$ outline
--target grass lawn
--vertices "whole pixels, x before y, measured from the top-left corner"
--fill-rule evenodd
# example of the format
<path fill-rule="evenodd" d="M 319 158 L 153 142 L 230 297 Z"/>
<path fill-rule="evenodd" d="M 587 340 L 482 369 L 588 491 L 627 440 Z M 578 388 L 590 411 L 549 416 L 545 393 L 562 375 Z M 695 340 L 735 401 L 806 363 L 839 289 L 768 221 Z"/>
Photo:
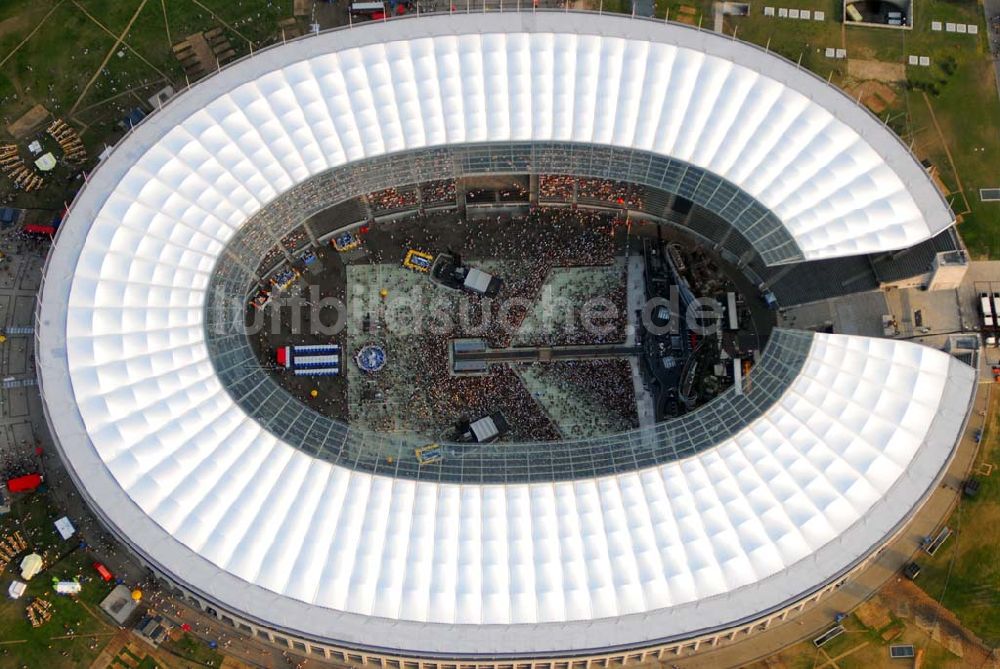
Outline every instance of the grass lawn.
<path fill-rule="evenodd" d="M 965 626 L 993 647 L 1000 646 L 1000 470 L 994 470 L 990 477 L 981 477 L 982 485 L 978 496 L 973 499 L 964 499 L 946 524 L 957 532 L 932 559 L 923 554 L 919 559 L 923 570 L 917 582 L 925 591 L 953 612 Z M 991 400 L 990 417 L 977 459 L 976 468 L 985 463 L 1000 464 L 1000 393 L 994 392 Z"/>
<path fill-rule="evenodd" d="M 137 669 L 157 669 L 159 666 L 155 660 L 150 656 L 146 656 L 134 667 Z"/>
<path fill-rule="evenodd" d="M 190 34 L 222 26 L 239 56 L 249 52 L 251 43 L 255 48 L 276 39 L 278 20 L 291 16 L 293 0 L 229 2 L 225 0 L 171 0 L 165 3 L 155 0 L 4 0 L 0 9 L 0 60 L 7 60 L 0 69 L 0 99 L 18 92 L 18 100 L 5 100 L 4 115 L 16 116 L 38 101 L 57 113 L 70 108 L 106 57 L 111 55 L 99 76 L 99 92 L 107 94 L 142 85 L 143 78 L 167 75 L 176 83 L 184 84 L 183 73 L 172 53 L 171 46 Z M 119 36 L 123 43 L 111 52 Z M 89 103 L 99 102 L 103 98 L 96 96 Z M 131 28 L 122 34 L 134 17 Z"/>
<path fill-rule="evenodd" d="M 186 84 L 184 74 L 170 47 L 193 33 L 222 27 L 238 57 L 279 39 L 278 22 L 292 15 L 293 0 L 84 0 L 2 0 L 0 6 L 0 141 L 7 139 L 5 126 L 37 103 L 77 127 L 91 156 L 96 156 L 106 143 L 114 143 L 125 131 L 120 121 L 136 106 L 148 107 L 147 99 L 168 83 L 181 90 Z M 70 199 L 79 182 L 67 182 L 64 174 L 51 175 L 46 188 L 34 194 L 18 194 L 18 206 L 52 208 Z M 13 187 L 8 180 L 0 178 L 0 198 Z"/>
<path fill-rule="evenodd" d="M 910 68 L 911 73 L 917 70 L 920 78 L 934 77 L 939 93 L 927 96 L 952 156 L 966 198 L 955 197 L 953 208 L 963 219 L 959 229 L 971 251 L 980 256 L 1000 257 L 1000 206 L 996 203 L 980 203 L 978 192 L 980 188 L 1000 186 L 1000 106 L 992 64 L 988 59 L 989 50 L 982 10 L 978 3 L 931 0 L 918 5 L 915 30 L 904 36 L 904 48 L 908 53 L 931 56 L 931 68 Z M 923 95 L 918 91 L 908 91 L 906 98 L 913 132 L 921 143 L 933 127 Z M 932 20 L 965 22 L 979 25 L 978 36 L 932 32 L 929 25 Z M 957 188 L 953 174 L 947 169 L 939 148 L 933 158 L 948 186 Z M 948 62 L 955 62 L 954 73 L 947 73 Z M 964 213 L 966 200 L 971 211 Z"/>
<path fill-rule="evenodd" d="M 161 644 L 163 649 L 173 654 L 201 665 L 219 666 L 224 658 L 221 654 L 213 650 L 203 641 L 188 633 L 185 633 L 176 640 L 168 640 Z"/>
<path fill-rule="evenodd" d="M 5 35 L 0 44 L 4 54 L 0 58 L 9 58 L 0 70 L 0 100 L 6 99 L 2 106 L 5 125 L 36 103 L 41 103 L 55 114 L 60 114 L 71 105 L 90 73 L 95 72 L 114 41 L 71 3 L 25 2 L 21 0 L 9 0 L 8 4 L 37 5 L 53 4 L 50 11 L 39 12 L 37 8 L 27 10 L 28 14 L 39 19 L 28 26 L 29 30 Z M 20 43 L 37 25 L 41 25 L 25 43 Z M 67 49 L 67 35 L 73 45 Z"/>
<path fill-rule="evenodd" d="M 836 666 L 840 669 L 876 669 L 883 666 L 891 666 L 888 661 L 886 648 L 878 637 L 866 631 L 852 617 L 843 622 L 848 631 L 818 649 L 808 640 L 785 649 L 765 662 L 750 665 L 749 669 L 770 669 L 774 666 L 782 667 L 786 669 L 813 669 L 822 665 L 831 658 L 838 658 Z M 933 664 L 925 666 L 939 667 L 946 666 L 941 664 Z"/>
<path fill-rule="evenodd" d="M 819 648 L 815 648 L 810 639 L 789 647 L 764 661 L 750 665 L 747 669 L 772 669 L 777 666 L 786 669 L 811 669 L 822 666 L 835 666 L 839 669 L 890 669 L 910 664 L 889 658 L 889 646 L 897 644 L 912 644 L 923 652 L 922 666 L 937 669 L 964 669 L 968 666 L 963 658 L 955 655 L 946 648 L 933 640 L 909 620 L 903 620 L 888 612 L 887 618 L 889 622 L 878 629 L 866 627 L 857 615 L 851 614 L 841 623 L 847 631 Z M 836 665 L 824 664 L 836 657 Z M 884 602 L 878 602 L 878 606 L 886 606 Z"/>
<path fill-rule="evenodd" d="M 7 652 L 0 651 L 0 668 L 80 666 L 87 666 L 97 655 L 115 629 L 101 618 L 97 606 L 111 588 L 93 576 L 92 559 L 84 549 L 67 553 L 75 541 L 63 542 L 51 524 L 60 515 L 43 492 L 16 498 L 10 514 L 0 518 L 0 536 L 18 529 L 29 543 L 29 551 L 41 552 L 46 558 L 47 568 L 29 582 L 27 592 L 17 601 L 4 596 L 0 601 L 0 640 L 21 642 L 2 645 Z M 25 608 L 36 596 L 52 603 L 52 618 L 41 627 L 33 628 L 26 617 Z M 58 595 L 52 589 L 51 578 L 68 579 L 82 575 L 83 590 L 77 599 Z M 18 567 L 24 552 L 12 560 L 3 574 L 5 586 L 19 575 Z M 93 634 L 102 635 L 95 638 L 87 637 Z M 96 642 L 97 649 L 89 648 Z"/>

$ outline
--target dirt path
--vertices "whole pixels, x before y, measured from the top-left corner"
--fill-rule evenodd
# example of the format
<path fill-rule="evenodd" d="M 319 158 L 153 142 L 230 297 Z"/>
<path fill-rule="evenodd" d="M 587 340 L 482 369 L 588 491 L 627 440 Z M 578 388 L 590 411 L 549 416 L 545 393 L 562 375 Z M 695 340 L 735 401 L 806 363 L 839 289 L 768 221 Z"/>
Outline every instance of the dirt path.
<path fill-rule="evenodd" d="M 105 57 L 82 90 L 80 95 L 69 111 L 69 116 L 74 114 L 94 83 L 97 79 L 121 44 L 148 1 L 149 0 L 142 0 L 142 1 L 123 30 L 107 53 Z M 75 0 L 73 0 L 74 4 L 79 8 L 92 20 L 106 30 L 106 27 L 95 19 Z"/>
<path fill-rule="evenodd" d="M 197 0 L 191 0 L 197 5 L 209 13 L 212 17 L 229 30 L 237 35 L 249 44 L 253 44 L 248 38 L 233 27 L 233 26 L 226 22 L 209 8 Z"/>
<path fill-rule="evenodd" d="M 27 17 L 23 15 L 19 14 L 2 21 L 0 21 L 0 38 L 6 37 L 7 35 L 19 33 L 27 26 Z"/>
<path fill-rule="evenodd" d="M 926 92 L 921 93 L 926 104 L 932 121 L 951 168 L 959 192 L 964 200 L 965 206 L 965 210 L 957 215 L 961 215 L 971 211 L 967 197 L 948 145 L 934 111 L 930 100 Z"/>
<path fill-rule="evenodd" d="M 165 4 L 166 0 L 160 0 L 164 21 L 165 31 L 168 43 L 168 48 L 172 48 L 173 44 L 172 38 L 170 32 L 169 22 Z"/>
<path fill-rule="evenodd" d="M 105 669 L 111 665 L 119 651 L 129 640 L 129 633 L 126 631 L 119 631 L 113 635 L 113 637 L 100 652 L 90 665 L 90 669 Z"/>
<path fill-rule="evenodd" d="M 854 653 L 869 645 L 869 641 L 865 641 L 858 645 L 857 645 L 835 657 L 830 657 L 828 653 L 820 649 L 823 656 L 825 658 L 825 662 L 815 665 L 816 669 L 841 669 L 837 663 L 837 662 L 842 659 L 849 656 Z"/>
<path fill-rule="evenodd" d="M 8 54 L 0 61 L 0 67 L 2 67 L 22 46 L 27 43 L 42 26 L 52 14 L 57 9 L 63 4 L 65 0 L 61 0 L 51 8 L 28 35 Z"/>
<path fill-rule="evenodd" d="M 898 82 L 906 79 L 905 66 L 901 63 L 894 63 L 875 60 L 849 59 L 847 65 L 847 75 L 859 81 L 870 80 L 875 80 L 883 82 Z"/>
<path fill-rule="evenodd" d="M 888 584 L 880 593 L 898 617 L 911 621 L 918 627 L 922 629 L 933 639 L 954 653 L 960 648 L 962 658 L 966 666 L 975 667 L 992 667 L 997 665 L 989 663 L 992 651 L 973 633 L 962 625 L 955 615 L 936 601 L 911 581 L 907 579 Z"/>
<path fill-rule="evenodd" d="M 162 78 L 150 82 L 126 89 L 109 97 L 80 108 L 76 112 L 81 115 L 117 99 L 125 96 L 132 95 L 137 98 L 138 101 L 144 105 L 147 102 L 137 95 L 136 91 L 144 90 L 159 83 L 170 84 L 170 79 Z"/>

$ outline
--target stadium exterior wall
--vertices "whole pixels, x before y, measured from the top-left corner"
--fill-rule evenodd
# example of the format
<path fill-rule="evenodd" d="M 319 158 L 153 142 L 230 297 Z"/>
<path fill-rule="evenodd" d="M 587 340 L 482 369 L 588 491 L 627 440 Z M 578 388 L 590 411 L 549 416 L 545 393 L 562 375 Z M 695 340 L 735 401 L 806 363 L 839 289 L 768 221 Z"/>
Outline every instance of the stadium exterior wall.
<path fill-rule="evenodd" d="M 883 540 L 841 572 L 779 606 L 731 625 L 684 638 L 674 638 L 632 647 L 603 649 L 560 656 L 440 657 L 401 654 L 386 648 L 340 645 L 329 640 L 304 637 L 247 616 L 245 612 L 233 610 L 193 589 L 175 574 L 163 569 L 154 559 L 137 548 L 104 514 L 100 506 L 94 503 L 76 470 L 67 466 L 67 470 L 79 492 L 101 524 L 161 581 L 192 605 L 222 622 L 257 639 L 306 655 L 333 661 L 392 669 L 594 669 L 662 660 L 689 655 L 736 642 L 784 621 L 812 606 L 841 587 L 875 561 L 885 547 L 897 539 L 939 486 L 954 459 L 959 444 L 954 443 L 938 473 L 921 498 Z M 46 423 L 60 456 L 67 462 L 62 445 L 55 435 L 40 368 L 37 375 Z M 970 383 L 970 397 L 951 398 L 966 407 L 958 434 L 965 434 L 977 387 Z M 969 376 L 969 366 L 953 358 L 950 362 L 950 376 Z M 928 435 L 941 430 L 943 421 L 935 419 Z M 36 330 L 35 344 L 38 351 L 39 336 Z M 38 294 L 44 293 L 44 281 Z"/>
<path fill-rule="evenodd" d="M 919 511 L 926 499 L 913 508 L 906 522 L 899 525 L 891 536 L 848 570 L 782 607 L 728 628 L 715 630 L 693 637 L 635 648 L 560 657 L 514 658 L 435 658 L 413 655 L 402 655 L 371 648 L 359 648 L 332 644 L 326 641 L 301 637 L 250 618 L 242 612 L 234 611 L 192 590 L 175 576 L 164 572 L 147 556 L 138 552 L 104 517 L 87 496 L 74 471 L 70 470 L 70 474 L 105 528 L 115 536 L 162 582 L 192 605 L 239 631 L 262 641 L 306 655 L 333 661 L 392 669 L 600 669 L 627 664 L 636 664 L 690 655 L 740 641 L 786 620 L 814 605 L 843 586 L 877 559 L 882 549 L 902 533 L 910 519 Z M 928 498 L 944 476 L 946 465 L 928 492 Z M 45 404 L 46 419 L 49 410 Z"/>

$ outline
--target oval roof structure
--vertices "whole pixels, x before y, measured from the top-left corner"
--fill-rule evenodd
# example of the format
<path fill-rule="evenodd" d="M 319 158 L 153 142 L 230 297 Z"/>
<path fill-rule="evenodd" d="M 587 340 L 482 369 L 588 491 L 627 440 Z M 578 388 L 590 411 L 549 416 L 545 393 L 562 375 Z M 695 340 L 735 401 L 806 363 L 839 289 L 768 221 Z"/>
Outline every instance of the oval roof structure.
<path fill-rule="evenodd" d="M 205 344 L 204 311 L 210 277 L 228 240 L 248 217 L 295 184 L 333 167 L 380 154 L 445 143 L 549 139 L 628 146 L 675 156 L 722 176 L 773 209 L 808 259 L 892 249 L 925 239 L 952 223 L 948 208 L 906 148 L 849 99 L 810 75 L 751 46 L 676 26 L 589 14 L 427 16 L 326 34 L 267 51 L 229 68 L 174 99 L 126 138 L 90 179 L 62 227 L 46 269 L 38 322 L 38 366 L 49 421 L 68 467 L 98 514 L 149 561 L 201 595 L 254 620 L 306 637 L 428 655 L 536 655 L 640 645 L 724 626 L 795 599 L 843 573 L 895 531 L 933 486 L 951 455 L 973 388 L 973 370 L 941 353 L 912 344 L 842 336 L 784 333 L 805 351 L 801 372 L 763 414 L 715 447 L 687 459 L 591 479 L 500 485 L 414 481 L 351 470 L 308 456 L 261 427 L 237 405 L 219 382 Z"/>

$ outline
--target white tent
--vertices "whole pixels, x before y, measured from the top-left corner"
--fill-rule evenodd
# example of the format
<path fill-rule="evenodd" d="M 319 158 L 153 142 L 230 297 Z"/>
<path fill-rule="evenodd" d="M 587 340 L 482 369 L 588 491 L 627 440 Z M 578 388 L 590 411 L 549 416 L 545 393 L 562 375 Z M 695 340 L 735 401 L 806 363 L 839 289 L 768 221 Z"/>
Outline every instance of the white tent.
<path fill-rule="evenodd" d="M 55 591 L 59 594 L 69 595 L 70 594 L 78 594 L 82 589 L 81 584 L 77 581 L 59 581 L 54 586 Z"/>
<path fill-rule="evenodd" d="M 11 599 L 19 599 L 24 593 L 27 588 L 27 584 L 21 581 L 13 580 L 8 589 L 8 594 Z"/>
<path fill-rule="evenodd" d="M 31 553 L 23 558 L 20 564 L 21 576 L 25 581 L 29 581 L 40 572 L 44 564 L 42 557 L 36 553 Z"/>
<path fill-rule="evenodd" d="M 63 540 L 68 540 L 75 534 L 75 528 L 69 519 L 65 515 L 54 522 L 55 527 Z"/>

